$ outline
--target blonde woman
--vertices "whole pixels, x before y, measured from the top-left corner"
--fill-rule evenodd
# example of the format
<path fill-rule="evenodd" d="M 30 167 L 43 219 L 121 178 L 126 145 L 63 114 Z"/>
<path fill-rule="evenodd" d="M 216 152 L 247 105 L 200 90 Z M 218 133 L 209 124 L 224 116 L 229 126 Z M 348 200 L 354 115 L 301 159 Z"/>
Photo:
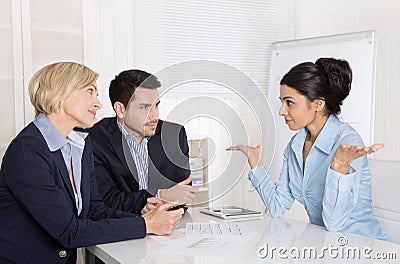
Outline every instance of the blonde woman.
<path fill-rule="evenodd" d="M 30 98 L 36 112 L 36 119 L 22 130 L 9 146 L 4 156 L 0 173 L 0 263 L 76 263 L 76 248 L 97 244 L 144 237 L 146 233 L 165 234 L 171 233 L 183 214 L 183 209 L 168 211 L 172 204 L 165 204 L 143 216 L 131 214 L 106 207 L 98 193 L 94 172 L 92 149 L 89 141 L 85 140 L 87 134 L 72 130 L 76 127 L 87 128 L 93 126 L 96 113 L 101 107 L 96 82 L 99 75 L 81 64 L 70 62 L 62 62 L 45 66 L 34 75 L 29 85 Z"/>

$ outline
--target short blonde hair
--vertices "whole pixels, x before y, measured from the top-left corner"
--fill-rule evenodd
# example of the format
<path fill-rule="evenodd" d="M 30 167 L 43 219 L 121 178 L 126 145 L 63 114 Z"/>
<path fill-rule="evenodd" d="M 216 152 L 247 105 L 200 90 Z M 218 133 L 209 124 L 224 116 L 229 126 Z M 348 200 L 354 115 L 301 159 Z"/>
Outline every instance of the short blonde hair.
<path fill-rule="evenodd" d="M 56 110 L 59 103 L 65 100 L 74 92 L 96 82 L 99 75 L 84 65 L 74 62 L 59 62 L 44 66 L 36 72 L 30 81 L 28 88 L 31 102 L 33 105 L 37 116 L 41 113 L 48 114 L 52 113 Z"/>

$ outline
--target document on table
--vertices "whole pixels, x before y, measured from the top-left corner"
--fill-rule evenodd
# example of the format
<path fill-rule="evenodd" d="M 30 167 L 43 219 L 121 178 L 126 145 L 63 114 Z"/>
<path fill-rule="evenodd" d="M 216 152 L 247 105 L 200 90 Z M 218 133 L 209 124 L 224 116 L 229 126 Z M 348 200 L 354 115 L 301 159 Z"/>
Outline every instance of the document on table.
<path fill-rule="evenodd" d="M 186 226 L 185 232 L 185 236 L 206 236 L 211 237 L 209 236 L 223 237 L 242 236 L 242 229 L 243 229 L 239 224 L 235 223 L 230 224 L 212 223 L 187 223 Z"/>
<path fill-rule="evenodd" d="M 152 238 L 164 244 L 166 246 L 158 248 L 158 253 L 172 255 L 170 254 L 189 255 L 205 255 L 220 254 L 222 248 L 225 249 L 230 249 L 236 246 L 242 245 L 255 234 L 246 232 L 243 226 L 238 223 L 187 223 L 185 230 L 175 230 L 170 236 L 158 237 L 152 236 Z"/>

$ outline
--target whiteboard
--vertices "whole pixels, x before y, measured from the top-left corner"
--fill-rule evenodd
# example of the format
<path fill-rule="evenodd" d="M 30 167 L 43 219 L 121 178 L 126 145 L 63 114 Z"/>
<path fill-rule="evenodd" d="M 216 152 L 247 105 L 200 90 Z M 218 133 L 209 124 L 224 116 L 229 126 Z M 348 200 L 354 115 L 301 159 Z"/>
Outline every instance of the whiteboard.
<path fill-rule="evenodd" d="M 350 95 L 344 100 L 341 113 L 338 117 L 342 120 L 351 124 L 358 132 L 367 146 L 373 144 L 374 120 L 374 99 L 375 83 L 376 51 L 375 30 L 355 33 L 336 35 L 305 39 L 272 43 L 271 52 L 271 62 L 268 92 L 269 90 L 269 101 L 275 125 L 275 152 L 274 159 L 271 166 L 271 176 L 275 177 L 279 174 L 282 164 L 283 151 L 290 139 L 296 132 L 290 130 L 278 114 L 281 103 L 279 99 L 280 87 L 280 81 L 284 75 L 294 66 L 302 62 L 309 61 L 314 62 L 321 57 L 333 57 L 339 59 L 344 59 L 348 61 L 353 73 L 353 80 Z M 266 143 L 271 146 L 270 139 L 266 139 Z"/>

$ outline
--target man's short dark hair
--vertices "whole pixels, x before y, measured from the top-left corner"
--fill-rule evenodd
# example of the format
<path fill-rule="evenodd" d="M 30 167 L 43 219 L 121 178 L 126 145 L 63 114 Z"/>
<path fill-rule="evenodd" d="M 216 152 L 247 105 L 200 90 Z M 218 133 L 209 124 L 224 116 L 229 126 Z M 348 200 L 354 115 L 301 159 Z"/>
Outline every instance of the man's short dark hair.
<path fill-rule="evenodd" d="M 161 85 L 156 76 L 141 70 L 126 70 L 115 76 L 115 79 L 112 80 L 109 87 L 109 97 L 113 107 L 116 102 L 121 102 L 126 108 L 133 95 L 135 90 L 139 87 L 149 89 L 158 89 Z"/>

